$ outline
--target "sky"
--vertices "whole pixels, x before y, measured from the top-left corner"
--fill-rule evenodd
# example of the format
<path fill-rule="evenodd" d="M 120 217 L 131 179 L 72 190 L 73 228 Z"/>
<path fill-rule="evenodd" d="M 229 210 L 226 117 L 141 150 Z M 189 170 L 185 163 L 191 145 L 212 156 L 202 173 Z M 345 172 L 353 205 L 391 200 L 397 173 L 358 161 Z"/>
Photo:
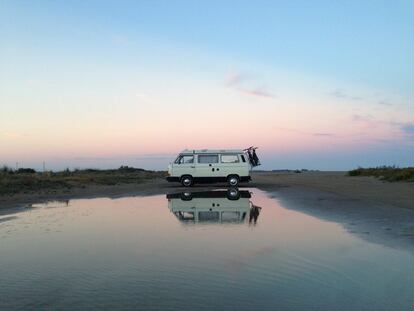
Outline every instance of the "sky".
<path fill-rule="evenodd" d="M 0 165 L 41 168 L 45 161 L 46 169 L 81 168 L 105 168 L 129 165 L 152 169 L 163 169 L 182 149 L 211 148 L 243 148 L 253 145 L 257 146 L 263 169 L 295 169 L 346 170 L 361 166 L 395 165 L 414 167 L 414 1 L 95 1 L 12 1 L 0 0 Z"/>

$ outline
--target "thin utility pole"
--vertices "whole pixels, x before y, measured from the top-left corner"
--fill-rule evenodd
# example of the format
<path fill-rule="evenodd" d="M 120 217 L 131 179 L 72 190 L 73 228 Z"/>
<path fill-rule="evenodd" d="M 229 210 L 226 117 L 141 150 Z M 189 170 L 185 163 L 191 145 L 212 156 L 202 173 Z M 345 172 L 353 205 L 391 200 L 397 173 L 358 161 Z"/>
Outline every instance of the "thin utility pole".
<path fill-rule="evenodd" d="M 43 161 L 43 172 L 45 172 L 45 161 Z"/>
<path fill-rule="evenodd" d="M 18 162 L 16 162 L 16 172 L 18 169 Z"/>

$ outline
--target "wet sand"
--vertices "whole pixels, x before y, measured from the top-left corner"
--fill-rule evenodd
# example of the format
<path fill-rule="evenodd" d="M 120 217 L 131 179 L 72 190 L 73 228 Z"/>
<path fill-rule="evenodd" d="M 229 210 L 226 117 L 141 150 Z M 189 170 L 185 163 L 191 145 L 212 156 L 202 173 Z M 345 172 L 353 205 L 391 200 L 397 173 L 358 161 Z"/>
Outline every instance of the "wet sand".
<path fill-rule="evenodd" d="M 364 239 L 391 247 L 406 248 L 414 251 L 414 183 L 394 183 L 384 182 L 371 177 L 347 177 L 344 172 L 306 172 L 302 173 L 253 173 L 253 182 L 246 184 L 242 187 L 255 187 L 264 190 L 281 202 L 286 208 L 298 210 L 307 214 L 333 222 L 341 223 L 346 230 Z M 177 184 L 171 184 L 162 179 L 157 179 L 139 184 L 130 184 L 110 186 L 91 186 L 83 188 L 40 193 L 24 194 L 0 197 L 0 215 L 10 215 L 10 209 L 17 211 L 25 208 L 31 204 L 52 200 L 67 200 L 77 198 L 136 196 L 178 192 L 186 189 Z M 225 185 L 195 185 L 192 190 L 211 190 Z"/>
<path fill-rule="evenodd" d="M 346 176 L 346 172 L 305 172 L 303 173 L 259 173 L 255 174 L 254 182 L 256 186 L 265 190 L 273 190 L 285 187 L 300 189 L 312 190 L 331 194 L 352 200 L 359 200 L 388 206 L 391 208 L 396 207 L 410 209 L 414 209 L 414 182 L 390 182 L 382 181 L 373 177 L 354 177 Z"/>
<path fill-rule="evenodd" d="M 341 224 L 347 231 L 373 243 L 378 243 L 388 247 L 408 250 L 414 253 L 414 183 L 400 182 L 396 183 L 384 182 L 372 177 L 346 177 L 344 172 L 307 172 L 298 174 L 292 173 L 261 173 L 255 175 L 255 186 L 269 192 L 271 196 L 280 201 L 285 208 L 297 210 L 315 217 Z"/>

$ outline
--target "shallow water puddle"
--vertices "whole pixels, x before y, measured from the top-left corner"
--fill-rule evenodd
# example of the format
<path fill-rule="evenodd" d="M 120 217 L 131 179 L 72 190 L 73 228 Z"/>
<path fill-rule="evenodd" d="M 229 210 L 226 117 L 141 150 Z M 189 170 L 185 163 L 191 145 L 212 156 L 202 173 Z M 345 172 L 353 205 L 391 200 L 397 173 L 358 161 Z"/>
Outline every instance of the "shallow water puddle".
<path fill-rule="evenodd" d="M 284 208 L 279 202 L 257 189 L 250 189 L 251 194 L 246 191 L 232 192 L 226 190 L 140 197 L 84 199 L 35 205 L 24 212 L 0 216 L 0 309 L 90 309 L 249 310 L 253 309 L 322 310 L 412 310 L 414 306 L 414 256 L 409 253 L 366 242 L 348 233 L 338 224 L 322 221 L 316 218 Z"/>

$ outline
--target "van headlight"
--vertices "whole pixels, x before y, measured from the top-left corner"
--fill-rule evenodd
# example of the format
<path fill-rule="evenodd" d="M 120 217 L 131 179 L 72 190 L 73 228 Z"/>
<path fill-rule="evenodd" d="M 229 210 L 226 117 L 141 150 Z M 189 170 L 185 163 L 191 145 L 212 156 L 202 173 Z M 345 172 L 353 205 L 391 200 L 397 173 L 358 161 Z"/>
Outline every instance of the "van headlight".
<path fill-rule="evenodd" d="M 168 176 L 171 176 L 172 174 L 172 164 L 169 164 L 168 167 Z"/>

